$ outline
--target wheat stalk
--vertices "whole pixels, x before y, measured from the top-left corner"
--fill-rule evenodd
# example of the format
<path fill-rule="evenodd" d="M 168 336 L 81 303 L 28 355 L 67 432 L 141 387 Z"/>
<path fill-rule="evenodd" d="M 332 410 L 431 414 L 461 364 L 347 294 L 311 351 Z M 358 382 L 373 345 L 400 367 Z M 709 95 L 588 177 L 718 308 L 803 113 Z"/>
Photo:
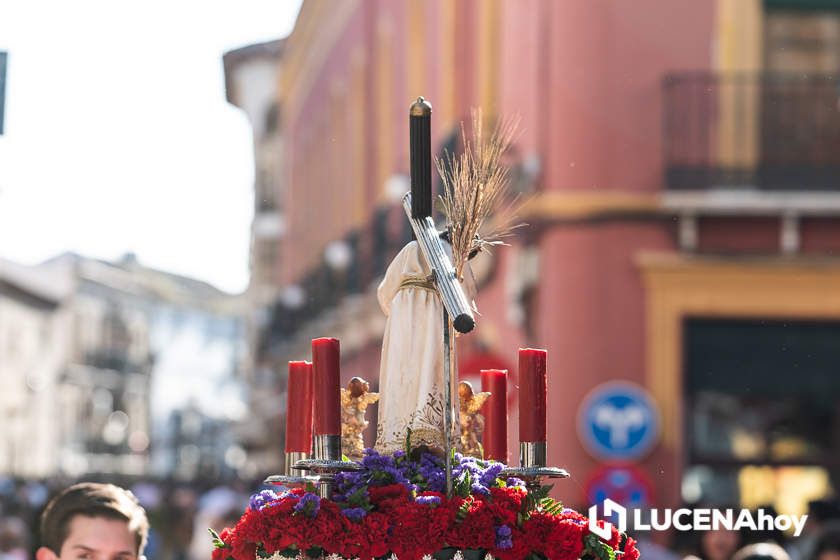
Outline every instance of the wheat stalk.
<path fill-rule="evenodd" d="M 462 122 L 461 129 L 463 152 L 457 156 L 446 151 L 442 158 L 435 158 L 435 163 L 443 185 L 443 193 L 439 196 L 443 212 L 448 218 L 455 270 L 459 278 L 471 252 L 478 250 L 486 250 L 493 246 L 504 244 L 503 239 L 510 236 L 521 224 L 513 225 L 518 210 L 521 205 L 518 197 L 509 197 L 509 170 L 501 161 L 503 155 L 513 141 L 519 118 L 505 119 L 495 126 L 489 137 L 485 136 L 481 112 L 475 109 L 472 113 L 473 132 L 472 138 L 468 138 Z M 493 225 L 487 227 L 489 220 Z"/>

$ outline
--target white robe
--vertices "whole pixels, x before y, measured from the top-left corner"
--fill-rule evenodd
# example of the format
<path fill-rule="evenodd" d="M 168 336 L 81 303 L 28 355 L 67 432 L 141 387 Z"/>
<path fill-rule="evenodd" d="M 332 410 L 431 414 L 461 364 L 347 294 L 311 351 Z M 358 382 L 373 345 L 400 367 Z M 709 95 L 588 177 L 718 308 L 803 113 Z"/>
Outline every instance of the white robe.
<path fill-rule="evenodd" d="M 411 447 L 426 445 L 444 449 L 443 423 L 444 403 L 443 306 L 436 291 L 419 286 L 402 284 L 407 279 L 421 281 L 430 276 L 430 271 L 416 241 L 412 241 L 401 250 L 391 263 L 378 289 L 378 301 L 387 318 L 382 350 L 379 383 L 380 399 L 377 430 L 376 449 L 381 453 L 390 453 L 404 448 L 407 429 L 411 428 Z M 462 285 L 468 300 L 472 301 L 476 292 L 474 278 L 467 264 L 464 268 Z M 457 411 L 457 379 L 452 379 L 452 399 Z M 444 243 L 445 248 L 451 253 L 451 247 Z M 452 421 L 458 422 L 457 413 Z"/>

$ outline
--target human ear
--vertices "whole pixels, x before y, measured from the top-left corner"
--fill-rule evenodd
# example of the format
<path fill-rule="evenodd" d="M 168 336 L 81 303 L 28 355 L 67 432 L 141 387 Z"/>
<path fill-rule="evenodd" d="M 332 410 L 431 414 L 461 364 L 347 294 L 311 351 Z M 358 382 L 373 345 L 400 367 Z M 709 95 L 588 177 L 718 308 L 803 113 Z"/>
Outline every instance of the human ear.
<path fill-rule="evenodd" d="M 58 560 L 58 556 L 50 549 L 46 547 L 41 547 L 36 550 L 35 559 L 38 560 Z"/>

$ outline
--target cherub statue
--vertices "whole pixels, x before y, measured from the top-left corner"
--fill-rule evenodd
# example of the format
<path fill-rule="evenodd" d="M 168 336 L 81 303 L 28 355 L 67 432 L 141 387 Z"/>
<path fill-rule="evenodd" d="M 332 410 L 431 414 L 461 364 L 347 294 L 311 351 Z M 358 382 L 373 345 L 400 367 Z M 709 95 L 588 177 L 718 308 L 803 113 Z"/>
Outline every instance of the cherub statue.
<path fill-rule="evenodd" d="M 478 457 L 482 457 L 482 449 L 479 441 L 484 429 L 484 417 L 479 411 L 491 393 L 487 392 L 475 393 L 471 384 L 467 381 L 460 381 L 458 391 L 460 404 L 459 409 L 461 432 L 459 449 L 462 454 Z"/>
<path fill-rule="evenodd" d="M 352 460 L 362 460 L 364 445 L 363 433 L 369 424 L 365 417 L 366 410 L 369 405 L 375 403 L 379 400 L 379 394 L 369 392 L 370 387 L 368 382 L 359 377 L 353 377 L 349 382 L 346 389 L 341 389 L 342 423 L 342 453 Z"/>

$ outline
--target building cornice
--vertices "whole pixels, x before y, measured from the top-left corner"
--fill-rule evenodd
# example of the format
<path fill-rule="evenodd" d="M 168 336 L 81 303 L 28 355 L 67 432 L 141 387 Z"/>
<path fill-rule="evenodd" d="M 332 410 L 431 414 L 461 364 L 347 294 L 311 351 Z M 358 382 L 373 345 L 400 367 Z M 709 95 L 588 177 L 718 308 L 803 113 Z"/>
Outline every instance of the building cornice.
<path fill-rule="evenodd" d="M 522 219 L 536 223 L 567 221 L 579 221 L 609 217 L 655 215 L 661 211 L 661 203 L 658 193 L 636 193 L 625 191 L 543 191 L 526 200 L 519 214 Z"/>

